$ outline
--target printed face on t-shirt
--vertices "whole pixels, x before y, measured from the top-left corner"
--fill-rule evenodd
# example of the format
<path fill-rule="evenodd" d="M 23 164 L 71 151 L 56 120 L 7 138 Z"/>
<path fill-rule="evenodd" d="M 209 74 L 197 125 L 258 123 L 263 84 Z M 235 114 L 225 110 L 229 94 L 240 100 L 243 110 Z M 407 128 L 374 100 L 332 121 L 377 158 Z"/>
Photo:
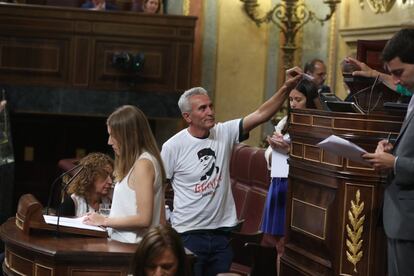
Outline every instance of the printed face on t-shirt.
<path fill-rule="evenodd" d="M 197 152 L 197 155 L 199 159 L 201 165 L 202 173 L 202 179 L 204 179 L 211 175 L 215 167 L 215 161 L 216 157 L 215 152 L 213 149 L 209 148 L 203 148 Z"/>
<path fill-rule="evenodd" d="M 207 171 L 208 171 L 210 167 L 209 165 L 212 160 L 213 162 L 213 166 L 214 164 L 214 159 L 213 161 L 214 157 L 211 155 L 206 155 L 202 157 L 198 160 L 200 160 L 200 164 L 202 165 L 204 175 Z"/>

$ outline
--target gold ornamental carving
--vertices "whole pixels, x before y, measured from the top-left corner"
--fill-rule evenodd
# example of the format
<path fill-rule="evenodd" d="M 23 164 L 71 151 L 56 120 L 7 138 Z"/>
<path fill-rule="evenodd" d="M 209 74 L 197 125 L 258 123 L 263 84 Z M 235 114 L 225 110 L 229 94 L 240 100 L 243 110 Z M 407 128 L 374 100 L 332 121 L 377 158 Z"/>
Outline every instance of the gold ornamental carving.
<path fill-rule="evenodd" d="M 391 10 L 396 1 L 397 0 L 365 0 L 367 1 L 370 8 L 373 12 L 377 14 L 380 13 L 385 13 Z M 359 1 L 361 8 L 364 8 L 364 0 L 359 0 Z M 407 0 L 403 0 L 403 3 L 407 2 L 405 1 Z"/>
<path fill-rule="evenodd" d="M 346 225 L 347 235 L 346 244 L 347 248 L 346 253 L 348 261 L 353 264 L 354 268 L 354 272 L 357 273 L 357 265 L 363 257 L 363 251 L 361 250 L 363 242 L 361 238 L 363 233 L 363 226 L 365 219 L 365 215 L 362 214 L 364 207 L 364 202 L 360 202 L 360 190 L 358 189 L 355 196 L 355 201 L 351 199 L 351 207 L 348 211 L 348 216 L 349 224 Z"/>
<path fill-rule="evenodd" d="M 184 0 L 183 3 L 183 15 L 187 16 L 190 15 L 190 7 L 191 5 L 190 0 Z"/>

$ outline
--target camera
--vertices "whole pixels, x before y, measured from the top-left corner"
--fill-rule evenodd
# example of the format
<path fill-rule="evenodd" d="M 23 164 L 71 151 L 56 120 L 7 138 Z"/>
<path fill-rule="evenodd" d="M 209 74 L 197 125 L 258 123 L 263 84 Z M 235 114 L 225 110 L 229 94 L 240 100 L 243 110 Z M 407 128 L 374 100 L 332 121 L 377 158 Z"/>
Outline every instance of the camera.
<path fill-rule="evenodd" d="M 131 71 L 135 73 L 137 73 L 142 69 L 145 59 L 144 54 L 142 53 L 138 53 L 134 54 L 123 51 L 119 52 L 115 52 L 112 57 L 112 63 L 114 67 L 124 70 Z"/>

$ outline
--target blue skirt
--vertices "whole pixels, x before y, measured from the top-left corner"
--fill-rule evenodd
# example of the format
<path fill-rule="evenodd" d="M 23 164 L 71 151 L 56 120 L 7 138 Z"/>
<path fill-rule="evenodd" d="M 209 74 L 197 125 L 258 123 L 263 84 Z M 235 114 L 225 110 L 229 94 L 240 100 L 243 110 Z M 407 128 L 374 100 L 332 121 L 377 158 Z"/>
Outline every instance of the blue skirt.
<path fill-rule="evenodd" d="M 271 183 L 267 196 L 261 229 L 264 233 L 273 235 L 278 236 L 283 236 L 285 227 L 286 201 L 287 188 L 288 178 L 272 178 Z"/>

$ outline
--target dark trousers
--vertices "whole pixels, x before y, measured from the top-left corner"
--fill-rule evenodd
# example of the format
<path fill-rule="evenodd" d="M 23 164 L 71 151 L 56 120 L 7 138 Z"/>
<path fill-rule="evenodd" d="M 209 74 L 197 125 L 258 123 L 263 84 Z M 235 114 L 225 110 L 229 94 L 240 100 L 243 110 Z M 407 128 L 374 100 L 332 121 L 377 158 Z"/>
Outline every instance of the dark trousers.
<path fill-rule="evenodd" d="M 387 238 L 388 247 L 387 251 L 388 255 L 388 276 L 409 276 L 414 275 L 414 260 L 413 262 L 414 254 L 414 241 L 399 240 Z"/>
<path fill-rule="evenodd" d="M 206 231 L 183 233 L 181 235 L 184 246 L 195 254 L 197 259 L 194 265 L 194 276 L 215 276 L 219 273 L 228 272 L 232 263 L 233 253 L 229 241 L 229 234 L 224 232 L 222 233 L 213 230 L 211 231 L 206 230 Z"/>

